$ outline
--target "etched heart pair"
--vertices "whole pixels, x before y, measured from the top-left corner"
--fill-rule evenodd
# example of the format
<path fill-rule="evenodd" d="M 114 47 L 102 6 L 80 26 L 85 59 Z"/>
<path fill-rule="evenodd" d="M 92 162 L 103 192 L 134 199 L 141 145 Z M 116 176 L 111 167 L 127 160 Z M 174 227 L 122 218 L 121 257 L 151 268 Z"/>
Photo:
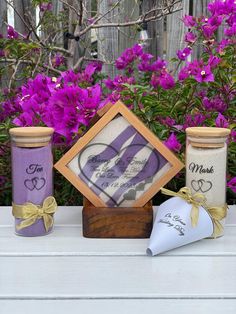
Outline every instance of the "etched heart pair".
<path fill-rule="evenodd" d="M 204 179 L 201 179 L 197 180 L 193 180 L 191 181 L 191 185 L 194 191 L 196 192 L 200 192 L 205 193 L 211 190 L 212 186 L 212 182 L 210 181 L 205 181 Z"/>
<path fill-rule="evenodd" d="M 29 190 L 32 191 L 35 189 L 37 190 L 41 190 L 45 185 L 46 184 L 46 180 L 44 178 L 34 177 L 31 179 L 26 179 L 24 182 L 25 187 Z"/>

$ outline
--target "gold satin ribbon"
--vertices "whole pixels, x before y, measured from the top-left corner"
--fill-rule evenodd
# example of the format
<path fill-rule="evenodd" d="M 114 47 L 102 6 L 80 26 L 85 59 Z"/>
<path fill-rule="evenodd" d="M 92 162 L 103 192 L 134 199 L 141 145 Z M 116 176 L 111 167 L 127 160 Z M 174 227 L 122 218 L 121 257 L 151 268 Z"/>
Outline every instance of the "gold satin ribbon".
<path fill-rule="evenodd" d="M 226 217 L 227 211 L 227 204 L 221 207 L 210 207 L 206 206 L 206 198 L 203 194 L 199 193 L 192 194 L 190 189 L 186 187 L 182 187 L 178 192 L 174 192 L 170 190 L 163 188 L 161 188 L 161 192 L 166 195 L 171 196 L 175 196 L 179 197 L 183 199 L 188 203 L 192 205 L 190 216 L 191 216 L 191 223 L 193 227 L 197 226 L 198 221 L 199 217 L 199 206 L 202 206 L 207 211 L 211 218 L 213 223 L 214 230 L 213 234 L 214 238 L 222 234 L 223 228 L 223 227 L 220 221 L 221 220 Z"/>
<path fill-rule="evenodd" d="M 28 202 L 22 205 L 18 205 L 13 203 L 12 213 L 15 218 L 23 219 L 24 220 L 15 227 L 19 230 L 27 227 L 30 226 L 35 223 L 38 219 L 42 218 L 44 222 L 44 225 L 47 232 L 53 225 L 53 216 L 52 216 L 55 212 L 57 208 L 57 204 L 55 198 L 51 196 L 49 196 L 43 201 L 43 205 L 42 206 L 33 204 L 33 203 Z"/>

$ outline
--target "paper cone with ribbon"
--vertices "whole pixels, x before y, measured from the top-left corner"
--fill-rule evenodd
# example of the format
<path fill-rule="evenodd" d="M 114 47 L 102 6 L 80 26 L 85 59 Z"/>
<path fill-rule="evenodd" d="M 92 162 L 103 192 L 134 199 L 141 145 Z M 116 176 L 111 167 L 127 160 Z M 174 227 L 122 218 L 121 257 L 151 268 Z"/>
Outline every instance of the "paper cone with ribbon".
<path fill-rule="evenodd" d="M 174 197 L 171 198 L 162 204 L 158 209 L 146 254 L 153 256 L 178 247 L 194 242 L 213 235 L 216 236 L 222 227 L 219 220 L 225 217 L 227 206 L 216 208 L 207 208 L 205 205 L 205 199 L 203 195 L 197 194 L 192 195 L 188 188 L 183 188 L 177 193 L 165 189 L 161 189 L 163 193 Z"/>

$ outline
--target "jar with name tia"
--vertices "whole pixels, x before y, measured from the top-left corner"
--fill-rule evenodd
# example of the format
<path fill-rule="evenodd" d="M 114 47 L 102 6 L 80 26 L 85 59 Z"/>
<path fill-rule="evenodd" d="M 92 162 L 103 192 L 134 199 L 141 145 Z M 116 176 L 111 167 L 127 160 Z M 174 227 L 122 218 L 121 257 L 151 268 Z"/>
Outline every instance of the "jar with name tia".
<path fill-rule="evenodd" d="M 53 182 L 52 178 L 53 164 L 53 159 L 51 147 L 51 137 L 54 131 L 52 128 L 44 127 L 21 127 L 10 129 L 11 141 L 12 173 L 13 195 L 13 214 L 15 218 L 15 233 L 22 236 L 40 236 L 51 232 L 53 224 L 53 214 L 56 209 L 56 202 L 53 196 Z"/>

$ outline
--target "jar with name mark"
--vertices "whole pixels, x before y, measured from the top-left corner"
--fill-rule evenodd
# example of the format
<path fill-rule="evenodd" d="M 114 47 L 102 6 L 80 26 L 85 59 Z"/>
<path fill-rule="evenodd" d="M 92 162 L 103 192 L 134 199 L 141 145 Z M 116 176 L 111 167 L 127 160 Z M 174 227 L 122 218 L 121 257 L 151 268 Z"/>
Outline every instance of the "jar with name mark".
<path fill-rule="evenodd" d="M 227 138 L 230 133 L 230 130 L 225 128 L 207 127 L 191 127 L 186 129 L 187 136 L 186 155 L 186 186 L 191 189 L 192 193 L 200 193 L 204 195 L 206 199 L 206 205 L 209 207 L 224 207 L 226 204 L 226 179 L 227 171 L 226 173 L 227 161 Z M 224 220 L 220 222 L 224 225 Z M 217 236 L 223 235 L 222 233 Z"/>

